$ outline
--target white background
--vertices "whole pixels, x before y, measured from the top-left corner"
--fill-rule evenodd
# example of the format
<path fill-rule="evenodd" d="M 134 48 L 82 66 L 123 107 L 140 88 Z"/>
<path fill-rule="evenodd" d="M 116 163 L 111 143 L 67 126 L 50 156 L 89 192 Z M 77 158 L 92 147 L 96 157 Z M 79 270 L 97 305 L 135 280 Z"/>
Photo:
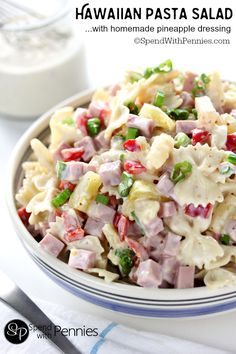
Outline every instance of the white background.
<path fill-rule="evenodd" d="M 29 296 L 63 304 L 74 309 L 78 309 L 78 315 L 81 308 L 90 312 L 140 328 L 150 330 L 194 340 L 214 346 L 236 352 L 235 335 L 236 312 L 216 316 L 209 318 L 181 320 L 149 320 L 145 319 L 135 320 L 125 315 L 119 315 L 83 302 L 65 291 L 55 284 L 41 272 L 25 252 L 15 233 L 8 216 L 4 200 L 4 187 L 7 182 L 4 178 L 11 150 L 21 135 L 30 124 L 30 122 L 24 122 L 10 121 L 0 118 L 0 164 L 1 168 L 0 179 L 0 214 L 1 226 L 0 267 L 19 284 Z M 99 34 L 83 33 L 78 22 L 74 23 L 80 30 L 81 40 L 86 43 L 87 67 L 90 79 L 90 86 L 102 85 L 119 79 L 124 69 L 141 65 L 146 66 L 157 64 L 168 58 L 172 58 L 175 66 L 202 72 L 208 72 L 215 69 L 220 70 L 224 78 L 236 80 L 235 64 L 235 18 L 231 23 L 234 32 L 229 36 L 221 34 L 225 38 L 231 37 L 232 42 L 231 46 L 178 46 L 152 46 L 146 47 L 134 45 L 132 39 L 137 35 L 133 34 L 115 35 L 104 33 Z M 204 6 L 209 7 L 214 4 L 215 9 L 223 2 L 215 1 L 169 1 L 164 1 L 165 7 L 178 6 L 197 7 Z M 119 6 L 129 3 L 129 6 L 152 6 L 158 6 L 157 1 L 96 1 L 101 5 L 107 3 Z M 234 7 L 236 17 L 235 1 L 224 0 L 223 6 Z M 165 21 L 166 25 L 176 25 L 175 21 Z M 79 7 L 82 1 L 75 1 Z M 145 37 L 151 36 L 156 37 L 152 33 Z M 159 0 L 159 4 L 164 3 Z"/>

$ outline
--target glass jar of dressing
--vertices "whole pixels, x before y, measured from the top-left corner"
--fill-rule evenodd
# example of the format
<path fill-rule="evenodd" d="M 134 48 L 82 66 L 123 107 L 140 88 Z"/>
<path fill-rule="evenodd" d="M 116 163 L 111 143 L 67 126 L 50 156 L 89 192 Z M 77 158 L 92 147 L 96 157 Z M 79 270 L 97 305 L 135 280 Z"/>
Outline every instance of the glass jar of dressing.
<path fill-rule="evenodd" d="M 87 80 L 83 47 L 73 27 L 70 15 L 69 1 L 63 0 L 56 0 L 40 2 L 32 0 L 28 1 L 15 0 L 14 4 L 6 0 L 5 13 L 0 7 L 0 116 L 15 118 L 28 119 L 36 117 L 61 101 L 87 87 Z M 46 5 L 44 9 L 42 2 Z"/>

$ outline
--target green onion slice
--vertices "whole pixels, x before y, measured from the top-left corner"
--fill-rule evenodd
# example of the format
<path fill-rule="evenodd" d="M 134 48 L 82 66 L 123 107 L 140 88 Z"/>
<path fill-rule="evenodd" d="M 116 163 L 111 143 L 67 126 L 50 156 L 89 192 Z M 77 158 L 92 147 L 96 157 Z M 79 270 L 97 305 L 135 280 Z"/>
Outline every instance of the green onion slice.
<path fill-rule="evenodd" d="M 165 95 L 163 91 L 158 90 L 154 99 L 153 105 L 159 107 L 161 107 L 163 105 L 165 97 Z"/>
<path fill-rule="evenodd" d="M 167 113 L 170 117 L 171 118 L 175 120 L 187 120 L 189 116 L 189 111 L 185 109 L 169 109 L 168 108 Z"/>
<path fill-rule="evenodd" d="M 69 198 L 72 192 L 71 190 L 67 189 L 66 189 L 63 191 L 54 198 L 51 201 L 52 206 L 55 208 L 57 208 L 63 205 Z"/>
<path fill-rule="evenodd" d="M 134 138 L 138 137 L 139 133 L 139 130 L 136 128 L 128 128 L 125 140 L 136 139 Z"/>
<path fill-rule="evenodd" d="M 236 154 L 232 153 L 228 155 L 227 160 L 229 162 L 235 165 L 236 165 Z"/>
<path fill-rule="evenodd" d="M 96 202 L 100 203 L 104 205 L 108 205 L 109 201 L 109 197 L 105 195 L 101 194 L 98 194 L 95 199 L 96 201 Z"/>
<path fill-rule="evenodd" d="M 133 102 L 130 102 L 125 105 L 128 107 L 131 114 L 138 115 L 139 111 L 139 109 L 137 105 Z"/>
<path fill-rule="evenodd" d="M 230 243 L 230 236 L 227 234 L 222 234 L 220 238 L 221 243 L 225 245 L 229 245 Z"/>
<path fill-rule="evenodd" d="M 59 161 L 59 159 L 56 164 L 56 169 L 57 177 L 60 181 L 62 178 L 62 174 L 64 170 L 65 170 L 67 165 L 63 161 Z"/>
<path fill-rule="evenodd" d="M 191 142 L 191 140 L 185 133 L 182 132 L 178 133 L 175 137 L 175 148 L 178 148 L 182 146 L 184 147 L 188 146 Z"/>
<path fill-rule="evenodd" d="M 171 174 L 171 180 L 175 183 L 176 183 L 186 178 L 188 174 L 190 174 L 192 170 L 192 164 L 187 161 L 185 161 L 175 164 Z"/>
<path fill-rule="evenodd" d="M 125 249 L 117 249 L 115 250 L 115 254 L 118 258 L 119 256 L 119 264 L 124 275 L 128 275 L 129 274 L 131 270 L 133 265 L 133 261 L 135 254 L 132 250 L 128 248 L 123 248 Z"/>
<path fill-rule="evenodd" d="M 118 192 L 121 197 L 127 197 L 134 182 L 133 176 L 130 174 L 126 172 L 123 172 L 121 176 L 121 181 L 118 187 Z"/>
<path fill-rule="evenodd" d="M 100 130 L 101 122 L 99 118 L 89 118 L 87 122 L 87 126 L 88 132 L 90 136 L 94 136 L 98 134 Z"/>

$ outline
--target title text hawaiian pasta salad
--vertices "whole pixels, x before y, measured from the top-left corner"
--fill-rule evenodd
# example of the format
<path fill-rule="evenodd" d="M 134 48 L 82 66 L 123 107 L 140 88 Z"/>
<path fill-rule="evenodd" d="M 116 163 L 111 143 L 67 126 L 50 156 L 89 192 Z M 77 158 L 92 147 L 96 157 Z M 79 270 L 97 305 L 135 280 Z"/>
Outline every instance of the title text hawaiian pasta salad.
<path fill-rule="evenodd" d="M 121 281 L 145 287 L 160 288 L 188 288 L 204 285 L 213 288 L 236 284 L 236 109 L 236 86 L 226 82 L 222 82 L 218 73 L 197 75 L 193 73 L 173 70 L 172 61 L 168 60 L 158 66 L 149 68 L 141 72 L 128 72 L 124 81 L 108 89 L 96 92 L 88 109 L 65 107 L 55 112 L 50 121 L 51 136 L 48 148 L 36 138 L 31 141 L 33 153 L 31 160 L 23 163 L 25 177 L 21 188 L 16 195 L 19 216 L 43 249 L 67 263 L 71 267 L 102 277 L 107 281 Z"/>

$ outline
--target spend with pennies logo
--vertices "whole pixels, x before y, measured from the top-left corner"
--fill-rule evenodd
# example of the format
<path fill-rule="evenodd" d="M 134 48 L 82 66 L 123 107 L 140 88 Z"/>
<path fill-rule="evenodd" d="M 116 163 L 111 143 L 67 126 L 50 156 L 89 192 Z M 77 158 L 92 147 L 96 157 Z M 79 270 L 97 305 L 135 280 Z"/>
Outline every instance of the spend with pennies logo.
<path fill-rule="evenodd" d="M 5 337 L 10 343 L 15 344 L 20 344 L 24 342 L 28 338 L 29 334 L 29 328 L 27 324 L 23 321 L 19 319 L 15 319 L 10 321 L 5 325 L 4 332 Z"/>

